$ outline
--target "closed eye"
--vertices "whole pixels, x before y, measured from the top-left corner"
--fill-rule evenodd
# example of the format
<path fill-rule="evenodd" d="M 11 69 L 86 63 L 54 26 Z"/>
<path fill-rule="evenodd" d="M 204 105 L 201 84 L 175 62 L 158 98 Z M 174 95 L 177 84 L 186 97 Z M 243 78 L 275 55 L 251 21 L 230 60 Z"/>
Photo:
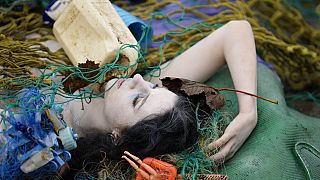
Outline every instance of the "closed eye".
<path fill-rule="evenodd" d="M 133 99 L 132 103 L 134 108 L 137 104 L 140 97 L 141 98 L 142 98 L 140 94 L 139 94 Z"/>
<path fill-rule="evenodd" d="M 133 100 L 132 102 L 133 106 L 133 107 L 137 107 L 136 106 L 138 103 L 140 99 L 140 98 L 144 98 L 143 104 L 141 104 L 139 108 L 142 106 L 148 97 L 150 95 L 144 96 L 140 94 L 138 94 Z M 157 84 L 152 84 L 154 85 L 150 88 L 155 89 L 159 87 L 159 85 Z"/>
<path fill-rule="evenodd" d="M 158 84 L 154 84 L 152 88 L 152 89 L 156 89 L 158 86 L 159 88 Z"/>
<path fill-rule="evenodd" d="M 133 103 L 133 107 L 135 108 L 137 104 L 141 101 L 141 102 L 138 108 L 136 109 L 140 109 L 145 103 L 150 95 L 150 92 L 149 94 L 145 96 L 139 95 L 134 98 Z M 140 100 L 141 99 L 143 100 Z"/>

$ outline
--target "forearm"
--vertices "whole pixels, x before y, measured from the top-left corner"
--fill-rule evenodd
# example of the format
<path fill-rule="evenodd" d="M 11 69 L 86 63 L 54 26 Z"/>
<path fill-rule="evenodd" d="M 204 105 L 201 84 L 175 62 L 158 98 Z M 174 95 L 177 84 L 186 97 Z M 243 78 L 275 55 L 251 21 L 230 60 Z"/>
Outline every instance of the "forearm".
<path fill-rule="evenodd" d="M 254 39 L 250 25 L 245 21 L 232 21 L 224 26 L 223 31 L 220 31 L 221 37 L 221 43 L 224 59 L 227 63 L 232 77 L 235 89 L 245 91 L 251 93 L 256 94 L 257 79 L 256 74 L 256 57 Z M 239 108 L 239 113 L 227 127 L 221 137 L 208 145 L 209 149 L 219 148 L 219 152 L 209 157 L 216 162 L 222 162 L 234 156 L 237 151 L 249 136 L 256 125 L 257 121 L 257 112 L 256 99 L 253 97 L 245 94 L 237 93 Z"/>
<path fill-rule="evenodd" d="M 234 82 L 235 88 L 241 90 L 256 94 L 256 57 L 254 40 L 251 28 L 248 22 L 244 21 L 232 21 L 218 29 L 183 53 L 176 58 L 169 64 L 167 68 L 162 69 L 160 77 L 161 78 L 168 76 L 183 78 L 200 82 L 204 82 L 214 74 L 221 66 L 227 62 Z M 251 112 L 256 113 L 256 99 L 248 95 L 237 93 L 240 108 L 240 112 Z M 154 80 L 153 83 L 159 83 L 159 80 Z"/>
<path fill-rule="evenodd" d="M 256 52 L 253 34 L 251 28 L 250 24 L 244 21 L 243 21 L 226 24 L 229 26 L 226 33 L 229 35 L 224 36 L 223 50 L 226 61 L 230 70 L 231 75 L 234 83 L 235 89 L 244 91 L 256 94 L 257 90 L 257 83 L 256 68 L 257 64 L 256 57 Z M 253 115 L 256 115 L 256 98 L 242 93 L 237 93 L 238 100 L 239 104 L 239 113 L 253 113 Z"/>

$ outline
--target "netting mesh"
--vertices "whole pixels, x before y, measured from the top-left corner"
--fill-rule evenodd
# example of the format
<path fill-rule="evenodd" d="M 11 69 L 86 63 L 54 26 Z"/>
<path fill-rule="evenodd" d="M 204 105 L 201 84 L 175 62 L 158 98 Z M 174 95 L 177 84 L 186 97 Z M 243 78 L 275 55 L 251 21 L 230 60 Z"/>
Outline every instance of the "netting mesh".
<path fill-rule="evenodd" d="M 319 52 L 320 36 L 319 31 L 309 25 L 297 10 L 285 5 L 279 0 L 275 1 L 265 0 L 260 1 L 252 0 L 246 2 L 240 1 L 231 2 L 227 1 L 195 1 L 194 5 L 190 6 L 186 6 L 179 1 L 169 0 L 161 1 L 149 0 L 147 2 L 133 6 L 127 1 L 116 1 L 114 2 L 131 13 L 145 20 L 151 21 L 166 26 L 174 25 L 175 29 L 155 35 L 154 40 L 160 44 L 161 50 L 157 48 L 150 48 L 145 58 L 150 65 L 155 65 L 170 60 L 207 35 L 222 24 L 235 19 L 247 19 L 253 27 L 258 52 L 266 62 L 271 63 L 286 85 L 294 89 L 302 89 L 309 85 L 317 86 L 319 84 L 319 76 L 320 63 Z M 28 48 L 32 45 L 38 45 L 42 41 L 53 39 L 50 27 L 45 27 L 41 21 L 41 15 L 37 13 L 29 13 L 28 8 L 25 7 L 23 13 L 12 11 L 1 11 L 1 25 L 0 32 L 6 36 L 14 36 L 16 40 L 24 40 L 25 36 L 33 32 L 37 32 L 43 35 L 41 39 L 37 38 L 29 41 L 31 41 Z M 172 11 L 163 13 L 161 9 L 174 5 L 178 7 Z M 180 23 L 187 20 L 192 24 L 187 26 Z M 8 53 L 1 53 L 7 58 L 9 57 Z M 19 55 L 15 53 L 14 60 L 18 56 L 23 56 L 24 54 Z M 145 63 L 141 63 L 140 67 L 145 67 Z M 34 49 L 26 49 L 29 51 L 37 51 Z M 8 41 L 7 39 L 2 37 L 3 41 Z M 53 55 L 62 59 L 60 55 Z M 43 30 L 49 32 L 43 34 Z"/>
<path fill-rule="evenodd" d="M 252 26 L 259 55 L 273 66 L 287 87 L 294 89 L 302 89 L 311 85 L 319 87 L 320 71 L 320 62 L 319 53 L 320 36 L 319 31 L 310 26 L 296 10 L 284 5 L 282 1 L 261 0 L 237 1 L 193 1 L 192 7 L 184 1 L 166 0 L 159 2 L 155 0 L 149 0 L 141 4 L 133 5 L 126 1 L 114 1 L 120 6 L 135 15 L 149 22 L 150 26 L 159 25 L 166 31 L 155 32 L 154 42 L 151 48 L 142 50 L 136 45 L 126 45 L 122 48 L 135 48 L 139 53 L 139 57 L 134 65 L 139 64 L 139 70 L 149 73 L 159 68 L 159 65 L 175 57 L 222 25 L 231 20 L 247 19 Z M 202 137 L 199 142 L 199 146 L 193 147 L 181 153 L 162 156 L 160 158 L 177 166 L 181 174 L 196 179 L 198 173 L 206 174 L 219 173 L 227 174 L 231 179 L 271 179 L 278 178 L 282 179 L 297 178 L 305 179 L 308 175 L 304 169 L 310 170 L 309 178 L 317 178 L 320 174 L 315 170 L 320 157 L 312 155 L 305 150 L 301 151 L 302 158 L 308 165 L 304 168 L 294 154 L 294 144 L 302 141 L 311 144 L 316 148 L 320 147 L 317 141 L 319 121 L 297 113 L 286 107 L 280 84 L 266 68 L 259 67 L 259 95 L 278 99 L 281 103 L 277 106 L 259 101 L 259 119 L 257 127 L 246 143 L 232 160 L 224 165 L 219 170 L 213 163 L 207 159 L 208 154 L 203 149 L 207 144 L 221 135 L 223 129 L 237 112 L 236 98 L 234 94 L 226 94 L 230 103 L 224 110 L 214 113 L 211 118 L 204 120 L 199 119 L 199 126 Z M 99 82 L 110 72 L 128 70 L 128 67 L 116 63 L 120 57 L 115 57 L 115 63 L 105 65 L 97 69 L 92 69 L 73 67 L 62 49 L 55 52 L 50 51 L 42 42 L 55 39 L 52 34 L 51 27 L 42 24 L 41 13 L 37 10 L 35 1 L 26 1 L 29 5 L 17 6 L 10 6 L 14 1 L 0 1 L 7 8 L 0 8 L 0 65 L 2 69 L 0 70 L 1 108 L 8 109 L 19 107 L 19 97 L 14 95 L 22 88 L 29 87 L 49 89 L 42 92 L 47 96 L 59 94 L 67 98 L 65 102 L 75 99 L 89 99 L 100 95 L 94 95 L 90 89 L 77 95 L 65 94 L 62 90 L 62 84 L 54 81 L 59 75 L 75 76 L 92 83 Z M 128 179 L 134 177 L 133 170 L 120 163 L 104 160 L 91 171 L 78 173 L 76 179 L 90 179 L 107 177 L 107 179 Z M 232 87 L 231 79 L 226 70 L 222 70 L 211 83 L 217 87 Z M 168 6 L 175 6 L 173 11 L 161 11 Z M 56 103 L 51 99 L 46 105 L 50 107 Z M 86 75 L 93 72 L 93 76 Z"/>
<path fill-rule="evenodd" d="M 129 11 L 134 15 L 138 16 L 146 20 L 150 18 L 150 13 L 159 11 L 168 5 L 173 3 L 180 7 L 180 9 L 164 14 L 156 14 L 153 18 L 168 21 L 168 24 L 173 23 L 177 23 L 191 14 L 197 16 L 200 20 L 208 26 L 202 26 L 195 20 L 194 26 L 183 27 L 173 33 L 179 33 L 179 37 L 167 33 L 161 34 L 153 39 L 160 40 L 168 36 L 172 38 L 172 42 L 165 45 L 163 49 L 163 54 L 164 60 L 169 60 L 176 56 L 177 52 L 181 52 L 212 31 L 211 25 L 223 24 L 231 20 L 247 19 L 252 25 L 258 51 L 264 60 L 271 63 L 286 85 L 294 89 L 302 89 L 311 84 L 320 84 L 319 79 L 320 59 L 319 54 L 320 32 L 308 24 L 297 10 L 284 5 L 282 1 L 260 0 L 238 1 L 207 1 L 208 5 L 201 0 L 196 6 L 186 7 L 181 2 L 172 0 L 161 1 L 159 4 L 156 0 L 149 0 L 144 4 L 133 7 L 127 4 L 129 2 L 115 1 L 120 5 Z M 151 63 L 157 63 L 159 54 L 157 49 L 152 49 L 146 57 L 147 61 Z M 215 15 L 209 15 L 200 11 L 203 7 Z"/>
<path fill-rule="evenodd" d="M 313 178 L 314 179 L 319 179 L 320 177 L 320 173 L 318 173 L 317 167 L 319 167 L 320 165 L 320 152 L 313 146 L 307 143 L 301 142 L 297 142 L 295 145 L 296 155 L 301 161 L 301 165 L 305 167 L 305 172 L 308 176 Z M 319 161 L 315 161 L 316 158 Z"/>
<path fill-rule="evenodd" d="M 319 119 L 309 117 L 299 113 L 287 107 L 283 94 L 282 86 L 279 80 L 274 76 L 273 72 L 269 71 L 264 67 L 258 66 L 258 94 L 263 96 L 275 98 L 279 101 L 279 105 L 274 105 L 258 100 L 258 122 L 257 126 L 243 146 L 233 159 L 224 165 L 224 171 L 228 174 L 231 179 L 315 179 L 319 176 L 319 172 L 313 170 L 320 161 L 319 156 L 308 156 L 308 154 L 302 154 L 302 158 L 308 158 L 307 162 L 308 166 L 304 166 L 296 155 L 295 148 L 295 143 L 302 142 L 313 145 L 316 149 L 320 149 L 320 144 L 318 140 L 318 129 L 320 124 Z M 227 70 L 223 70 L 216 75 L 210 82 L 211 85 L 218 86 L 232 86 L 232 82 L 230 77 Z M 231 101 L 236 101 L 236 94 L 225 94 Z M 309 178 L 305 171 L 305 167 L 314 173 Z M 238 112 L 237 106 L 232 106 L 232 112 Z"/>

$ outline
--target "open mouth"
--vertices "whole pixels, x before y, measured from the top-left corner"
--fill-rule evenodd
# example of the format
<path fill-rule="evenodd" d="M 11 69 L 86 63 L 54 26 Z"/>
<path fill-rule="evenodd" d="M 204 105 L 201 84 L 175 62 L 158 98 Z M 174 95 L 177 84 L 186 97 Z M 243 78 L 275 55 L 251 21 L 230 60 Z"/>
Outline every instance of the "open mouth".
<path fill-rule="evenodd" d="M 120 79 L 117 83 L 117 89 L 119 89 L 126 79 Z"/>

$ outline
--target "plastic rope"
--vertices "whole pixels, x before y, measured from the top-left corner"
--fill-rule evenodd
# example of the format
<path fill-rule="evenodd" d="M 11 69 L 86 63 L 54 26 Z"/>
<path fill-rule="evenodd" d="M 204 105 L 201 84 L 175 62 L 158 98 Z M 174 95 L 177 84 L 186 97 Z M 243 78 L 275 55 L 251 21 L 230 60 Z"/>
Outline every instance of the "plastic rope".
<path fill-rule="evenodd" d="M 308 166 L 305 162 L 300 154 L 299 150 L 304 148 L 305 149 L 306 149 L 318 158 L 319 161 L 320 159 L 320 151 L 313 146 L 305 142 L 297 142 L 295 145 L 295 154 L 298 159 L 302 164 L 305 171 L 307 175 L 309 180 L 313 180 L 314 178 L 313 179 L 310 170 L 309 172 Z"/>

